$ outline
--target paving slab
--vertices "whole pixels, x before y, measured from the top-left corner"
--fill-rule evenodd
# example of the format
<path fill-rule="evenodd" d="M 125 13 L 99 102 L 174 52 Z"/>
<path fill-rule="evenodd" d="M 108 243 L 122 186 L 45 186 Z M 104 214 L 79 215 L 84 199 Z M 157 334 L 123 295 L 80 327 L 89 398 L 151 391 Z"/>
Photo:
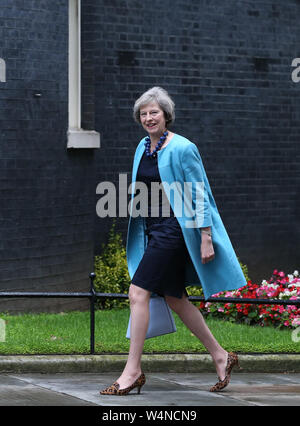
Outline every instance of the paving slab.
<path fill-rule="evenodd" d="M 146 383 L 138 395 L 134 389 L 128 396 L 108 396 L 99 394 L 99 390 L 111 384 L 119 376 L 115 372 L 94 374 L 90 373 L 71 373 L 43 374 L 39 373 L 25 374 L 0 374 L 0 406 L 11 405 L 50 405 L 54 406 L 65 405 L 90 405 L 106 407 L 143 406 L 149 407 L 162 406 L 170 407 L 205 406 L 300 406 L 300 374 L 288 374 L 246 373 L 234 372 L 229 386 L 220 393 L 210 393 L 209 389 L 217 380 L 216 375 L 211 373 L 146 373 Z"/>
<path fill-rule="evenodd" d="M 88 402 L 69 395 L 62 392 L 56 392 L 50 389 L 46 386 L 41 387 L 34 383 L 30 383 L 30 381 L 15 377 L 11 377 L 6 375 L 0 375 L 0 406 L 72 406 L 95 405 Z"/>

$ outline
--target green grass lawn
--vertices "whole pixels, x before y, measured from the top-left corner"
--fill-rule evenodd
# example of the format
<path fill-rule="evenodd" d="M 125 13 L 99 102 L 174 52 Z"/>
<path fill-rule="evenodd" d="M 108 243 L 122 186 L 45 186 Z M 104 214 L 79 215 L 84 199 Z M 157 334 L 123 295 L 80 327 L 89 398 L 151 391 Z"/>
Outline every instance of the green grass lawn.
<path fill-rule="evenodd" d="M 74 354 L 89 353 L 89 312 L 71 312 L 58 314 L 27 314 L 15 316 L 0 313 L 0 318 L 6 320 L 5 335 L 5 341 L 0 343 L 0 354 Z M 292 342 L 292 330 L 280 330 L 269 327 L 252 326 L 232 323 L 219 320 L 207 319 L 207 323 L 215 337 L 226 350 L 248 353 L 258 352 L 263 353 L 300 353 L 300 343 Z M 115 309 L 103 311 L 96 311 L 95 340 L 95 353 L 128 353 L 129 347 L 129 340 L 125 337 L 130 313 L 128 309 Z M 176 333 L 145 340 L 144 353 L 203 353 L 207 352 L 198 339 L 185 327 L 176 314 L 174 314 L 177 329 Z"/>

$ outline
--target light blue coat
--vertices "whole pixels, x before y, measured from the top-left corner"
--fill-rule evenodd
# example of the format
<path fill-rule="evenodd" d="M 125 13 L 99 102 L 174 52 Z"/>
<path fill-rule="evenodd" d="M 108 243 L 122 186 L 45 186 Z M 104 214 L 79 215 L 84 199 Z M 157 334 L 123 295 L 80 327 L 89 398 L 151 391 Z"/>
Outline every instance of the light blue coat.
<path fill-rule="evenodd" d="M 187 139 L 175 133 L 165 148 L 158 151 L 158 167 L 161 179 L 168 199 L 181 227 L 190 258 L 186 268 L 186 279 L 185 286 L 195 285 L 202 286 L 205 299 L 221 291 L 237 289 L 245 285 L 246 280 L 217 208 L 202 162 L 197 146 Z M 131 205 L 126 246 L 128 269 L 131 280 L 142 258 L 147 245 L 147 237 L 145 233 L 145 218 L 141 216 L 132 217 L 132 203 Z M 174 182 L 179 183 L 184 189 L 184 182 L 199 182 L 199 188 L 195 184 L 189 194 L 193 201 L 191 205 L 192 210 L 185 212 L 184 207 L 178 216 L 175 198 L 171 196 L 166 184 L 170 185 Z M 201 227 L 211 227 L 213 244 L 215 255 L 214 259 L 205 264 L 201 263 Z M 137 147 L 134 158 L 132 174 L 132 200 L 134 195 L 136 178 L 138 167 L 145 148 L 145 139 L 142 139 Z M 194 227 L 189 227 L 192 222 Z"/>

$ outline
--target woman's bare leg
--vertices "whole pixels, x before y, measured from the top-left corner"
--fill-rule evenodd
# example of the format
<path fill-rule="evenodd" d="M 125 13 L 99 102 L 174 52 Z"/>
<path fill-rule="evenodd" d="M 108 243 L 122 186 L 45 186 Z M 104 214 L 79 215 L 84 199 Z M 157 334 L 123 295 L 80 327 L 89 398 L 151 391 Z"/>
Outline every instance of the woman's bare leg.
<path fill-rule="evenodd" d="M 150 292 L 132 284 L 131 283 L 129 290 L 129 296 L 131 313 L 130 348 L 126 365 L 121 375 L 117 380 L 121 390 L 129 386 L 138 378 L 141 373 L 141 358 L 143 350 L 145 338 L 147 332 L 149 321 L 149 301 L 151 294 Z"/>
<path fill-rule="evenodd" d="M 181 320 L 202 343 L 211 355 L 216 367 L 217 373 L 222 381 L 225 377 L 225 372 L 227 360 L 227 352 L 222 348 L 209 329 L 199 309 L 189 301 L 189 300 L 184 293 L 181 299 L 169 296 L 165 296 L 166 301 L 172 310 L 177 313 Z"/>

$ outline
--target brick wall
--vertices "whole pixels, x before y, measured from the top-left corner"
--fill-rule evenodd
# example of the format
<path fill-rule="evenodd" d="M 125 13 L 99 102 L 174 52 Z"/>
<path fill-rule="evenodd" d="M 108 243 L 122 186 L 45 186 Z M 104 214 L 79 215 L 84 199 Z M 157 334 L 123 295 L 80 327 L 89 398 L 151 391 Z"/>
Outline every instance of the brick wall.
<path fill-rule="evenodd" d="M 103 0 L 98 2 L 86 1 L 83 6 L 83 71 L 88 77 L 83 88 L 83 116 L 87 127 L 92 123 L 101 134 L 102 148 L 96 153 L 97 159 L 96 183 L 105 180 L 117 182 L 119 173 L 130 173 L 135 146 L 144 134 L 132 121 L 131 113 L 134 100 L 148 88 L 157 85 L 165 86 L 176 102 L 177 121 L 172 130 L 191 139 L 199 147 L 218 207 L 240 260 L 249 265 L 250 275 L 254 280 L 268 279 L 274 267 L 290 272 L 299 266 L 298 248 L 300 237 L 299 170 L 300 86 L 291 81 L 291 59 L 300 56 L 299 35 L 300 3 L 295 0 L 290 1 L 268 0 L 264 2 L 177 0 L 142 2 L 134 0 Z M 96 252 L 106 237 L 102 230 L 110 228 L 110 220 L 96 218 Z M 127 219 L 118 219 L 118 227 L 126 238 Z M 96 99 L 91 112 L 92 96 Z"/>
<path fill-rule="evenodd" d="M 295 0 L 288 2 L 276 0 L 263 2 L 178 0 L 143 2 L 135 0 L 87 0 L 82 3 L 82 62 L 83 128 L 101 132 L 101 148 L 97 150 L 67 150 L 66 134 L 68 121 L 68 1 L 2 0 L 0 10 L 0 57 L 6 60 L 8 81 L 0 84 L 0 285 L 2 290 L 82 290 L 88 288 L 88 274 L 93 268 L 93 255 L 99 253 L 113 220 L 98 218 L 95 213 L 97 183 L 107 180 L 118 183 L 119 173 L 127 173 L 129 182 L 135 147 L 145 132 L 132 121 L 132 107 L 136 98 L 149 87 L 160 85 L 166 88 L 175 100 L 177 119 L 172 130 L 189 138 L 198 145 L 222 217 L 240 259 L 249 266 L 250 276 L 256 280 L 268 277 L 274 267 L 290 271 L 300 266 L 297 248 L 300 239 L 299 168 L 299 85 L 291 81 L 291 60 L 299 55 L 299 31 L 300 3 Z M 86 306 L 85 302 L 61 300 L 18 300 L 0 301 L 0 310 L 60 310 Z M 119 218 L 116 225 L 126 239 L 128 218 Z"/>
<path fill-rule="evenodd" d="M 68 1 L 10 1 L 1 1 L 0 16 L 0 56 L 6 60 L 7 70 L 7 83 L 0 83 L 0 189 L 1 197 L 0 220 L 0 290 L 55 291 L 73 291 L 86 290 L 89 285 L 89 273 L 93 268 L 94 183 L 93 166 L 93 153 L 82 150 L 72 151 L 66 149 L 67 143 L 66 137 L 68 119 Z M 47 310 L 61 310 L 88 306 L 87 302 L 70 299 L 0 300 L 0 311 Z"/>

